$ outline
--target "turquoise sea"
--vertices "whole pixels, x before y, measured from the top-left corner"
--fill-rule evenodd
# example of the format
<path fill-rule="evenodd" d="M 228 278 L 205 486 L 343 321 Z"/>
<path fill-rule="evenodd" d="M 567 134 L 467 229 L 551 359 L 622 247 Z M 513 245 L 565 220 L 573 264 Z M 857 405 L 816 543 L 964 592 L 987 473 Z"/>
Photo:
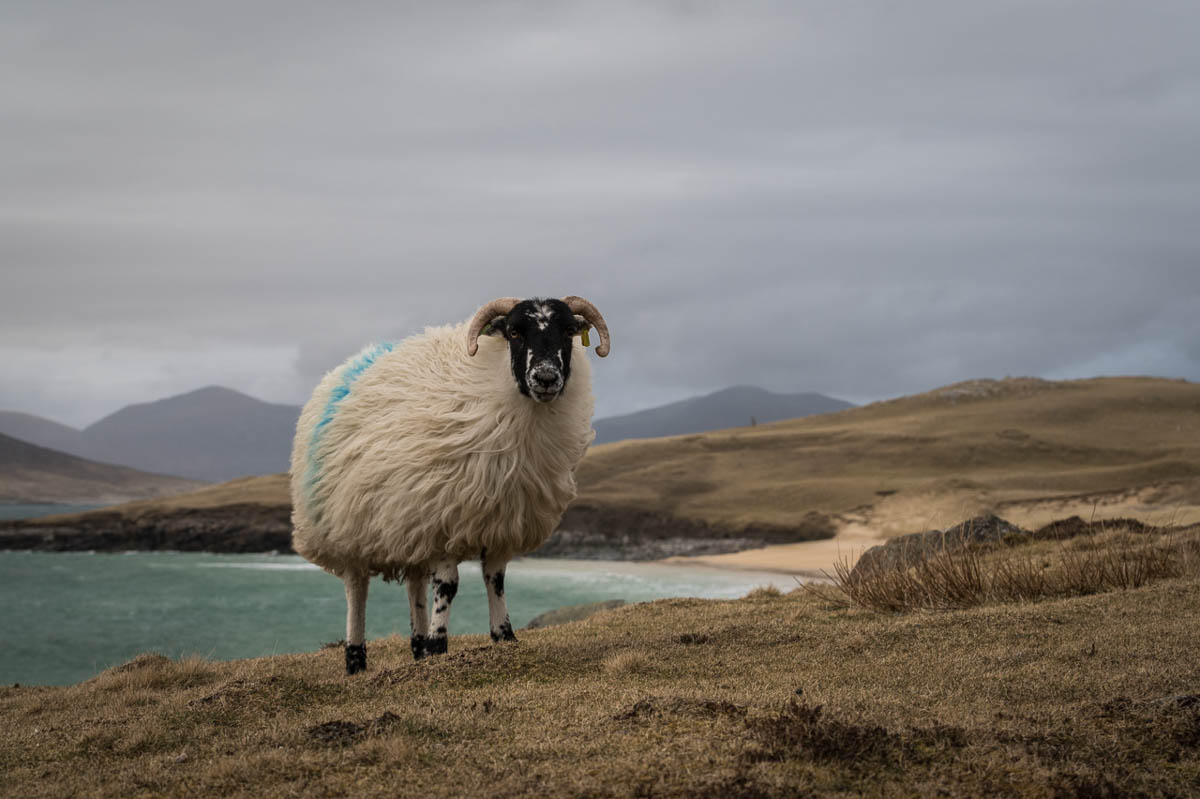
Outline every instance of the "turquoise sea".
<path fill-rule="evenodd" d="M 293 555 L 225 555 L 194 553 L 74 553 L 0 552 L 0 684 L 71 684 L 146 651 L 160 652 L 173 657 L 195 654 L 214 659 L 230 659 L 313 650 L 344 637 L 345 600 L 341 581 Z M 797 584 L 792 576 L 651 563 L 537 559 L 521 559 L 509 565 L 506 583 L 511 620 L 518 629 L 540 613 L 564 606 L 615 598 L 633 602 L 665 597 L 736 598 L 758 586 L 773 584 L 786 591 Z M 405 588 L 376 579 L 371 582 L 367 615 L 367 639 L 410 632 Z M 452 609 L 451 633 L 488 633 L 486 597 L 477 562 L 460 566 L 460 590 Z"/>
<path fill-rule="evenodd" d="M 94 504 L 24 503 L 0 503 L 0 520 L 36 518 L 49 515 L 75 513 L 94 509 L 102 506 Z"/>

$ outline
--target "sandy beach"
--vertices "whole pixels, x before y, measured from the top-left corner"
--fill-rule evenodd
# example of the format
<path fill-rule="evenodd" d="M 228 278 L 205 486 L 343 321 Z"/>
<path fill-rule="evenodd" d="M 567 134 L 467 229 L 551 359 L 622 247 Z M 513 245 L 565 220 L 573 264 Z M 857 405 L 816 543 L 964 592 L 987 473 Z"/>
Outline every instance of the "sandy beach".
<path fill-rule="evenodd" d="M 1055 520 L 1076 516 L 1089 520 L 1133 518 L 1151 525 L 1184 525 L 1200 522 L 1200 506 L 1194 502 L 1196 481 L 1178 481 L 1121 491 L 1002 501 L 986 492 L 957 492 L 887 497 L 868 510 L 841 516 L 837 535 L 829 539 L 763 547 L 728 554 L 672 557 L 661 562 L 688 565 L 700 564 L 720 568 L 774 572 L 819 579 L 833 573 L 835 563 L 842 561 L 852 565 L 865 550 L 898 535 L 948 527 L 981 513 L 992 512 L 1027 530 L 1035 530 Z"/>
<path fill-rule="evenodd" d="M 661 562 L 683 565 L 701 564 L 718 568 L 772 572 L 812 579 L 825 579 L 825 574 L 832 574 L 834 565 L 840 559 L 852 564 L 867 549 L 886 540 L 865 529 L 846 530 L 832 539 L 770 546 L 726 554 L 668 558 Z"/>

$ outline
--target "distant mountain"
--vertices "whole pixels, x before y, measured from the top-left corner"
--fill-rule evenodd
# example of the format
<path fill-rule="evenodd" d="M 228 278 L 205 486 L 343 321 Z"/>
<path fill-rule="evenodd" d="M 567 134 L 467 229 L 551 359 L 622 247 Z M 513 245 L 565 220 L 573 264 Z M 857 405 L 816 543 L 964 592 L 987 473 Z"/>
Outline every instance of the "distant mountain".
<path fill-rule="evenodd" d="M 111 503 L 158 497 L 198 489 L 203 485 L 196 481 L 145 472 L 125 467 L 92 461 L 37 446 L 0 433 L 0 502 L 52 502 Z"/>
<path fill-rule="evenodd" d="M 0 434 L 12 437 L 39 446 L 71 454 L 82 456 L 84 444 L 81 430 L 31 414 L 12 411 L 0 411 Z"/>
<path fill-rule="evenodd" d="M 750 425 L 752 419 L 760 423 L 776 421 L 842 410 L 854 407 L 852 403 L 815 393 L 777 394 L 754 386 L 736 386 L 713 393 L 624 415 L 596 420 L 593 425 L 598 434 L 594 443 L 607 443 L 626 439 L 658 437 L 694 433 Z"/>
<path fill-rule="evenodd" d="M 300 407 L 268 403 L 227 388 L 211 386 L 153 402 L 130 405 L 81 430 L 29 414 L 0 411 L 0 434 L 85 459 L 124 466 L 148 472 L 218 482 L 245 476 L 279 473 L 288 470 L 291 445 Z M 595 421 L 597 443 L 701 432 L 750 424 L 752 418 L 759 422 L 775 421 L 850 408 L 852 404 L 818 394 L 776 394 L 759 388 L 742 386 L 630 414 Z"/>
<path fill-rule="evenodd" d="M 243 476 L 275 473 L 288 470 L 291 444 L 300 410 L 298 406 L 271 404 L 223 387 L 212 386 L 149 403 L 130 405 L 82 430 L 83 450 L 89 457 L 151 471 L 173 474 L 209 481 L 223 481 Z"/>
<path fill-rule="evenodd" d="M 243 476 L 285 472 L 300 407 L 267 403 L 227 388 L 212 386 L 153 402 L 130 405 L 81 430 L 27 413 L 0 410 L 0 433 L 29 443 L 99 462 L 118 464 L 141 470 L 217 482 Z"/>

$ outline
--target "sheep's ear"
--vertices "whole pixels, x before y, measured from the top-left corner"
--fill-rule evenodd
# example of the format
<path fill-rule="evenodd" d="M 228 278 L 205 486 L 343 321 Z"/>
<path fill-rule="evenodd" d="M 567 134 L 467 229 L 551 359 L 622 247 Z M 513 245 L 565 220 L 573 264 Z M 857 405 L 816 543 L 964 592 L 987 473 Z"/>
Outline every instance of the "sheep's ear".
<path fill-rule="evenodd" d="M 485 335 L 504 336 L 506 332 L 506 317 L 502 316 L 498 316 L 486 324 L 481 331 L 481 335 Z"/>
<path fill-rule="evenodd" d="M 573 334 L 577 335 L 581 332 L 589 328 L 591 326 L 583 316 L 576 314 L 573 318 Z"/>

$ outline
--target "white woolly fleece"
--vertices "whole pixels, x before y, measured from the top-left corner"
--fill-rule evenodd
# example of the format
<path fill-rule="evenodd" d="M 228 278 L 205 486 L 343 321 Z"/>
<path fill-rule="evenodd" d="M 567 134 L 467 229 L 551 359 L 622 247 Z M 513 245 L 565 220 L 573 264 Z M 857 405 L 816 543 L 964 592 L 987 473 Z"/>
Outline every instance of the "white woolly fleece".
<path fill-rule="evenodd" d="M 511 371 L 508 344 L 501 338 L 482 336 L 474 358 L 465 352 L 466 324 L 429 328 L 387 351 L 369 349 L 326 374 L 304 407 L 298 423 L 291 464 L 293 547 L 305 558 L 338 575 L 364 571 L 394 579 L 403 574 L 428 571 L 436 560 L 478 558 L 484 548 L 502 558 L 535 550 L 550 536 L 576 492 L 575 470 L 593 437 L 591 374 L 586 350 L 576 341 L 572 355 L 572 374 L 563 393 L 553 403 L 541 404 L 519 393 Z"/>

